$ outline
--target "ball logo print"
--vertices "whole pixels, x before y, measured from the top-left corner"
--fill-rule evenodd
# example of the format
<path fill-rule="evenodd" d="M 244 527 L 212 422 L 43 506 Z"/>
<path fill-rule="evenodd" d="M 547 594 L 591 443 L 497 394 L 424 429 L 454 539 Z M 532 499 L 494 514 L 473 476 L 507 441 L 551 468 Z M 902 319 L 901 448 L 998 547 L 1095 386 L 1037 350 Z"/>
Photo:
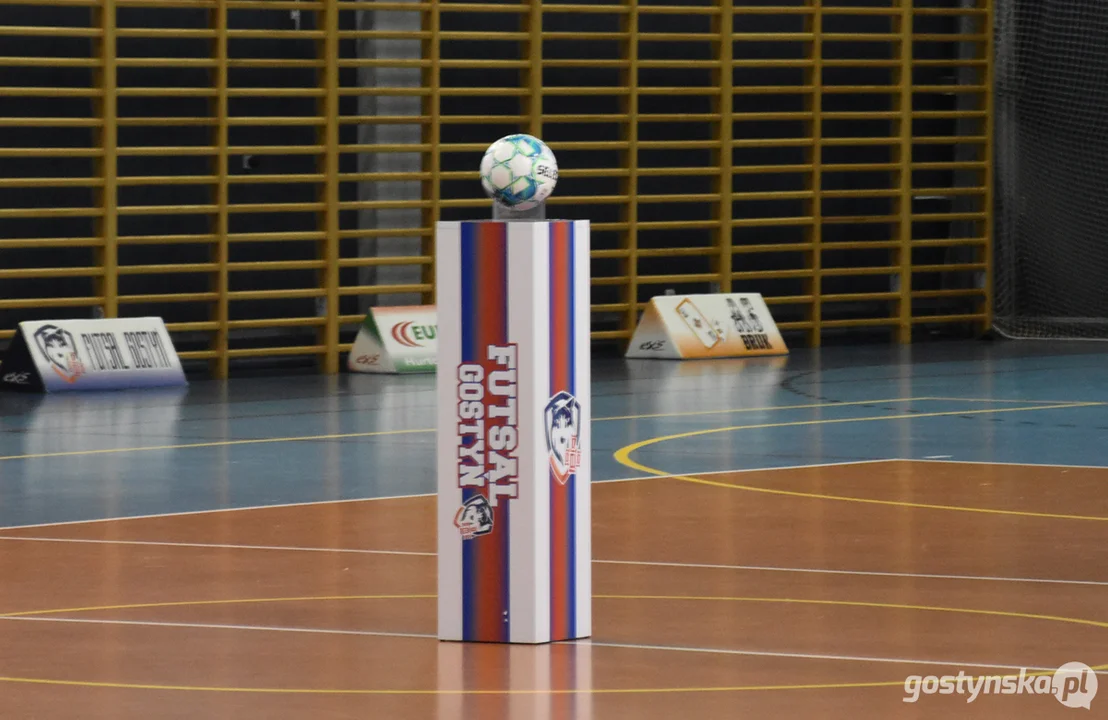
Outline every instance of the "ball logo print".
<path fill-rule="evenodd" d="M 549 147 L 539 139 L 525 134 L 508 135 L 498 140 L 489 147 L 482 159 L 480 166 L 480 175 L 482 186 L 487 195 L 503 205 L 522 211 L 533 209 L 545 201 L 551 194 L 557 182 L 558 172 L 557 162 Z"/>

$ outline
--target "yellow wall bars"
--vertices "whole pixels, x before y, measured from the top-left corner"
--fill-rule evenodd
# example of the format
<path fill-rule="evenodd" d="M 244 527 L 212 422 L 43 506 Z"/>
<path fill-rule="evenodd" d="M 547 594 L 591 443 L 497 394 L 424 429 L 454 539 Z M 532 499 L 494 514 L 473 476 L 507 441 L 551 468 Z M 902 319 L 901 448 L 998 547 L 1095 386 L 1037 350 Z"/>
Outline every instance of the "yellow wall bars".
<path fill-rule="evenodd" d="M 160 314 L 187 359 L 210 361 L 213 375 L 225 377 L 234 358 L 315 357 L 331 373 L 370 303 L 433 302 L 433 226 L 436 221 L 490 216 L 475 173 L 483 149 L 498 136 L 524 130 L 545 139 L 557 155 L 563 172 L 549 212 L 593 221 L 594 339 L 627 340 L 648 297 L 666 292 L 763 292 L 783 329 L 813 346 L 838 329 L 879 328 L 903 343 L 917 326 L 989 327 L 992 217 L 992 44 L 989 0 L 770 0 L 740 5 L 718 1 L 492 2 L 319 0 L 0 0 L 0 339 L 22 319 Z"/>

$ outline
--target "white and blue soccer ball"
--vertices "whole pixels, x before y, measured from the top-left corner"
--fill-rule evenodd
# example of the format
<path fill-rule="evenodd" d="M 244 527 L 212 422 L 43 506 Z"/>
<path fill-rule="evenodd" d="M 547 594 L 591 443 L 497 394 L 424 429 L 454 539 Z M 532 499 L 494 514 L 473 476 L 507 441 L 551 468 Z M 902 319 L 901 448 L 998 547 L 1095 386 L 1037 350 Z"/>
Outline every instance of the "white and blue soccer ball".
<path fill-rule="evenodd" d="M 524 134 L 514 134 L 499 139 L 488 148 L 481 162 L 480 175 L 482 186 L 488 196 L 501 204 L 520 211 L 534 209 L 550 196 L 557 182 L 558 170 L 556 159 L 548 146 L 537 138 Z"/>

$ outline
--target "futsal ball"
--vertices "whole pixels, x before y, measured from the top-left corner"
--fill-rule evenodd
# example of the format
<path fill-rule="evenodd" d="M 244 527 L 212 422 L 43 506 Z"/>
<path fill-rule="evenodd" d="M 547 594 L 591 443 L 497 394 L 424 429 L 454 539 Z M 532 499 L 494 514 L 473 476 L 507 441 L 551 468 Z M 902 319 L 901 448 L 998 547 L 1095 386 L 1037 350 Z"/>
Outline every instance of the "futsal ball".
<path fill-rule="evenodd" d="M 549 147 L 539 139 L 525 134 L 514 134 L 499 139 L 488 148 L 481 162 L 480 169 L 481 183 L 487 195 L 503 205 L 522 211 L 535 208 L 550 196 L 557 182 L 558 176 L 557 162 Z"/>

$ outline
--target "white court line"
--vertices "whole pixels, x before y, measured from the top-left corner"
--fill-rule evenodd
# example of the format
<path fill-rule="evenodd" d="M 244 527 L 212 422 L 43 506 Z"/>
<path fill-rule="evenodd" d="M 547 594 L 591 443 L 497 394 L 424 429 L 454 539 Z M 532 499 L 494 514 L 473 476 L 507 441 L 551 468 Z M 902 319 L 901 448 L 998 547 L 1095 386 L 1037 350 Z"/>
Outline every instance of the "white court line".
<path fill-rule="evenodd" d="M 435 493 L 419 493 L 406 495 L 386 496 L 371 498 L 355 498 L 311 501 L 275 504 L 187 511 L 181 511 L 129 516 L 124 516 L 21 525 L 8 526 L 0 527 L 0 531 L 35 528 L 58 527 L 73 525 L 99 523 L 128 520 L 139 520 L 190 516 L 217 513 L 267 509 L 271 508 L 276 509 L 331 504 L 343 504 L 381 500 L 393 500 L 417 498 L 431 496 Z"/>
<path fill-rule="evenodd" d="M 584 645 L 594 647 L 760 657 L 898 664 L 1013 670 L 1052 671 L 1057 668 L 965 662 L 915 659 L 748 650 L 618 643 L 588 640 L 555 643 L 562 645 Z M 294 627 L 152 621 L 138 621 L 107 619 L 22 617 L 0 617 L 0 620 L 9 621 L 132 626 L 186 629 L 213 629 L 350 636 L 387 637 L 418 639 L 438 639 L 432 634 Z M 1099 670 L 1097 674 L 1108 674 Z"/>
<path fill-rule="evenodd" d="M 781 466 L 695 472 L 677 472 L 665 475 L 652 475 L 594 480 L 593 483 L 613 483 L 670 478 L 682 474 L 702 476 L 831 467 L 894 462 L 920 462 L 957 464 L 994 465 L 1020 467 L 1049 467 L 1073 469 L 1108 469 L 1108 466 L 1046 463 L 1032 463 L 904 458 L 878 458 L 871 459 Z M 342 504 L 432 497 L 437 493 L 419 493 L 376 497 L 310 501 L 188 511 L 182 511 L 141 515 L 100 518 L 22 525 L 0 526 L 0 531 L 56 527 L 130 520 L 142 520 L 255 510 L 276 509 L 332 504 Z"/>
<path fill-rule="evenodd" d="M 925 665 L 1011 670 L 1027 669 L 1033 671 L 1055 671 L 1057 668 L 1000 664 L 896 658 L 784 652 L 657 645 L 602 642 L 588 640 L 577 640 L 557 644 L 591 645 L 601 647 L 643 650 L 653 650 L 762 657 L 879 663 Z M 1097 674 L 1108 674 L 1104 671 L 1097 671 Z"/>
<path fill-rule="evenodd" d="M 150 519 L 275 508 L 305 507 L 316 505 L 407 499 L 432 496 L 436 493 L 419 493 L 379 497 L 324 500 L 187 511 L 161 513 L 22 525 L 0 526 L 0 531 L 30 528 L 55 527 L 126 520 Z M 875 459 L 783 466 L 697 472 L 675 472 L 665 476 L 653 475 L 593 481 L 606 483 L 634 481 L 681 475 L 709 475 L 829 467 L 887 462 L 939 462 L 1015 466 L 1076 468 L 1083 469 L 1101 469 L 1108 466 L 1078 465 L 951 460 L 926 460 L 907 458 L 883 458 Z M 1054 402 L 1041 400 L 1007 400 L 980 398 L 960 398 L 926 396 L 906 399 L 910 401 L 932 401 L 999 402 L 1046 404 Z M 873 400 L 833 404 L 842 405 L 887 402 L 892 400 Z M 1108 404 L 1103 402 L 1090 402 L 1075 407 L 1096 407 Z M 719 414 L 738 411 L 732 410 L 712 411 Z M 793 406 L 784 406 L 770 409 L 788 409 Z M 1081 401 L 1059 401 L 1077 403 Z"/>
<path fill-rule="evenodd" d="M 1074 469 L 1086 469 L 1103 470 L 1108 469 L 1108 464 L 1102 465 L 1063 464 L 1055 463 L 1034 463 L 1012 462 L 969 460 L 961 460 L 930 458 L 910 460 L 908 461 L 915 462 L 981 465 L 993 465 L 1009 467 L 1036 467 L 1051 468 Z"/>
<path fill-rule="evenodd" d="M 0 527 L 0 531 L 63 526 L 130 520 L 138 520 L 190 516 L 206 514 L 300 507 L 330 504 L 339 504 L 432 497 L 438 493 L 419 493 L 402 495 L 361 498 L 310 501 L 276 504 L 161 513 L 131 516 L 126 516 Z M 828 467 L 889 462 L 897 461 L 896 457 L 774 467 L 748 468 L 732 470 L 719 470 L 690 473 L 697 475 L 710 475 Z M 594 483 L 612 483 L 636 481 L 673 477 L 682 473 L 673 473 L 668 475 L 651 475 L 600 480 L 593 480 Z"/>
<path fill-rule="evenodd" d="M 1069 400 L 1013 399 L 987 398 L 967 398 L 943 396 L 926 396 L 913 399 L 916 400 L 959 402 L 994 403 L 1003 403 L 1016 404 L 1021 403 L 1055 405 L 1053 404 L 1079 403 L 1084 403 L 1090 405 L 1102 405 L 1106 403 L 1099 401 Z"/>
<path fill-rule="evenodd" d="M 1041 578 L 1026 578 L 995 576 L 986 576 L 868 571 L 809 568 L 796 568 L 769 566 L 755 566 L 714 564 L 593 559 L 594 563 L 603 564 L 729 570 L 841 575 L 854 576 L 869 576 L 914 579 L 929 579 L 1049 584 L 1098 586 L 1108 586 L 1108 581 L 1076 580 Z"/>
<path fill-rule="evenodd" d="M 73 525 L 90 524 L 130 520 L 141 520 L 189 516 L 240 511 L 302 507 L 331 504 L 344 504 L 382 500 L 394 500 L 418 498 L 431 496 L 435 493 L 419 493 L 406 495 L 386 496 L 371 498 L 353 498 L 286 503 L 188 511 L 180 511 L 129 516 L 124 516 L 21 525 L 6 526 L 0 527 L 1 531 L 37 528 L 60 527 Z"/>
<path fill-rule="evenodd" d="M 438 636 L 431 634 L 318 628 L 224 624 L 194 623 L 159 621 L 134 621 L 128 620 L 44 617 L 8 617 L 0 616 L 0 620 L 15 621 L 136 626 L 199 629 L 219 629 L 294 633 L 384 637 L 434 639 Z"/>
<path fill-rule="evenodd" d="M 1108 581 L 1033 578 L 892 572 L 738 565 L 649 561 L 593 559 L 594 564 L 748 571 L 883 577 L 911 579 L 927 579 L 1095 586 L 1108 586 Z M 0 541 L 93 544 L 185 548 L 298 552 L 436 557 L 437 553 L 429 552 L 366 549 L 220 544 L 151 541 L 11 536 L 0 536 Z"/>
<path fill-rule="evenodd" d="M 437 553 L 427 552 L 388 550 L 280 546 L 221 544 L 126 540 L 117 540 L 74 538 L 31 537 L 23 536 L 0 536 L 0 542 L 9 541 L 92 544 L 212 549 L 305 552 L 338 553 L 378 555 L 419 556 L 435 557 Z"/>

